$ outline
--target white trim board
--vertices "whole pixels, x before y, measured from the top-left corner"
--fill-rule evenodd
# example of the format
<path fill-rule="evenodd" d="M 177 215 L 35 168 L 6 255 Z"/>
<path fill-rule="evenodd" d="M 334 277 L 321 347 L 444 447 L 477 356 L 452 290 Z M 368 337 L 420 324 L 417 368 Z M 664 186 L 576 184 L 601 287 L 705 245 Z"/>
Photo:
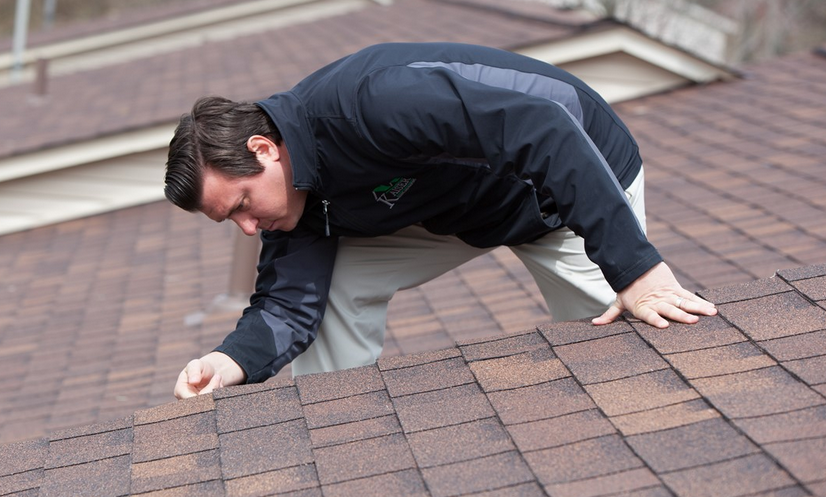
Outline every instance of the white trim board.
<path fill-rule="evenodd" d="M 618 52 L 623 52 L 694 82 L 701 83 L 734 77 L 733 73 L 678 49 L 663 44 L 625 26 L 619 25 L 610 29 L 588 33 L 566 39 L 529 47 L 519 48 L 516 52 L 558 65 L 574 62 Z"/>
<path fill-rule="evenodd" d="M 0 159 L 0 183 L 26 177 L 132 154 L 150 151 L 167 147 L 174 133 L 177 123 L 161 125 L 101 138 L 80 141 L 76 143 Z"/>
<path fill-rule="evenodd" d="M 48 73 L 54 76 L 121 63 L 125 60 L 131 60 L 202 45 L 209 42 L 235 38 L 240 33 L 247 35 L 349 13 L 370 5 L 369 0 L 259 0 L 252 2 L 241 2 L 237 4 L 204 12 L 106 33 L 30 48 L 24 53 L 23 60 L 25 67 L 17 77 L 18 82 L 31 81 L 36 77 L 33 63 L 40 59 L 49 60 Z M 1 76 L 10 72 L 13 62 L 12 53 L 0 53 L 0 85 L 12 84 L 11 78 Z"/>
<path fill-rule="evenodd" d="M 160 149 L 62 169 L 39 175 L 24 177 L 0 183 L 0 235 L 99 214 L 163 199 L 163 180 L 166 149 Z"/>

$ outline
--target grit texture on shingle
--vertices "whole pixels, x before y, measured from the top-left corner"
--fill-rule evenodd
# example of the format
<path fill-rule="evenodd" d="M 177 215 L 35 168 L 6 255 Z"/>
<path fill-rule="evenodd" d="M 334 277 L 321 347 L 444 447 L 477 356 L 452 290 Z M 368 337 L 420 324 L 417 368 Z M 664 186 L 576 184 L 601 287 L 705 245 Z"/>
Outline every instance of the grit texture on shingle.
<path fill-rule="evenodd" d="M 763 288 L 765 295 L 732 287 L 718 291 L 724 301 L 718 317 L 702 318 L 697 328 L 740 335 L 675 351 L 673 337 L 657 342 L 649 326 L 624 317 L 611 334 L 582 322 L 548 324 L 516 334 L 466 341 L 448 349 L 386 359 L 373 366 L 279 380 L 257 386 L 229 387 L 210 394 L 135 412 L 133 416 L 58 433 L 52 437 L 5 445 L 0 486 L 4 496 L 37 491 L 42 495 L 118 495 L 160 492 L 165 495 L 353 495 L 607 495 L 622 492 L 634 495 L 802 495 L 819 490 L 826 479 L 826 397 L 816 389 L 826 382 L 818 373 L 801 374 L 799 359 L 789 359 L 788 347 L 764 347 L 736 322 L 742 313 L 803 313 L 804 319 L 790 319 L 781 339 L 813 336 L 808 312 L 824 309 L 800 288 L 822 292 L 823 278 L 813 277 L 818 283 L 775 294 L 770 284 L 748 286 Z M 763 300 L 789 294 L 797 298 L 785 298 L 767 311 Z M 816 348 L 809 359 L 824 357 Z"/>
<path fill-rule="evenodd" d="M 802 53 L 746 69 L 747 78 L 676 91 L 615 105 L 639 142 L 646 163 L 649 234 L 684 285 L 706 297 L 732 309 L 732 323 L 717 320 L 665 330 L 638 328 L 640 336 L 663 354 L 675 354 L 751 340 L 822 394 L 822 352 L 817 352 L 823 310 L 807 308 L 795 291 L 818 303 L 826 300 L 821 282 L 826 274 L 810 265 L 826 263 L 826 211 L 823 175 L 826 57 Z M 26 440 L 69 428 L 120 418 L 171 400 L 172 382 L 186 362 L 213 348 L 234 325 L 239 313 L 214 309 L 212 303 L 226 288 L 233 246 L 232 229 L 182 212 L 163 202 L 4 236 L 0 253 L 0 378 L 3 382 L 0 442 Z M 50 79 L 49 106 L 33 103 L 19 86 L 0 89 L 3 116 L 26 115 L 26 119 L 0 119 L 6 154 L 177 119 L 197 95 L 216 92 L 250 100 L 286 88 L 317 67 L 359 47 L 379 41 L 454 40 L 508 48 L 569 35 L 582 21 L 564 17 L 567 24 L 552 23 L 535 12 L 547 8 L 486 1 L 397 0 L 392 6 L 372 6 L 336 19 L 325 19 L 166 54 Z M 529 329 L 537 325 L 553 346 L 630 332 L 628 322 L 592 330 L 587 321 L 552 330 L 542 325 L 551 318 L 529 274 L 510 250 L 497 249 L 419 288 L 400 293 L 391 301 L 384 358 L 450 348 L 458 341 L 467 360 L 488 357 L 484 337 Z M 228 69 L 250 45 L 267 49 L 269 64 L 255 65 L 251 77 Z M 774 312 L 759 319 L 739 310 L 752 295 Z M 811 334 L 786 335 L 787 320 L 805 320 Z M 744 349 L 734 348 L 697 354 L 708 359 Z M 513 347 L 532 347 L 528 341 L 543 337 L 513 338 Z M 784 312 L 787 298 L 797 305 Z M 486 379 L 483 388 L 500 388 Z M 492 369 L 496 362 L 473 367 Z M 204 0 L 204 7 L 224 0 Z M 692 356 L 673 356 L 675 362 Z"/>

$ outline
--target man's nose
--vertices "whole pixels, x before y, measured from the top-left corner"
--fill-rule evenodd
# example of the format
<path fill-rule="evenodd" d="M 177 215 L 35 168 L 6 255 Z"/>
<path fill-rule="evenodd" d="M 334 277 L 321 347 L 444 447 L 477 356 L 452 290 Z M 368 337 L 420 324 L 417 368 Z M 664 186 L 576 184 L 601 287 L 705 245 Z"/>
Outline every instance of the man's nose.
<path fill-rule="evenodd" d="M 246 217 L 242 219 L 232 219 L 244 233 L 249 236 L 254 236 L 257 232 L 257 220 L 250 217 Z"/>

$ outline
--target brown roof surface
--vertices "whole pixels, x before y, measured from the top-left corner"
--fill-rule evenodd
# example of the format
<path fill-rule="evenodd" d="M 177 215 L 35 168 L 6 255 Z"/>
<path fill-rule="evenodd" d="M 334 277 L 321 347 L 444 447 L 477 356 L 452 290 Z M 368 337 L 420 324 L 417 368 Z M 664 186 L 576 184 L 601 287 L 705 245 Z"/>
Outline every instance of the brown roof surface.
<path fill-rule="evenodd" d="M 236 99 L 255 100 L 290 88 L 313 70 L 366 46 L 381 42 L 453 41 L 479 44 L 505 48 L 568 36 L 579 28 L 575 25 L 554 23 L 501 11 L 443 0 L 395 0 L 390 6 L 372 5 L 356 12 L 265 32 L 216 42 L 97 69 L 51 78 L 48 85 L 49 93 L 45 100 L 31 98 L 32 85 L 19 85 L 0 88 L 0 108 L 4 109 L 0 123 L 0 157 L 8 156 L 85 139 L 95 138 L 176 120 L 189 109 L 195 99 L 206 94 L 217 94 Z"/>
<path fill-rule="evenodd" d="M 826 57 L 805 52 L 748 68 L 744 79 L 685 89 L 615 106 L 639 141 L 646 164 L 649 235 L 683 283 L 718 304 L 721 316 L 657 331 L 634 320 L 596 328 L 586 323 L 540 324 L 551 321 L 528 273 L 507 249 L 498 249 L 418 289 L 402 292 L 391 303 L 385 354 L 377 366 L 291 380 L 287 374 L 261 385 L 235 387 L 185 402 L 171 402 L 172 383 L 184 364 L 214 347 L 234 324 L 236 312 L 205 312 L 227 285 L 233 228 L 182 212 L 162 202 L 0 237 L 0 444 L 0 495 L 116 495 L 162 491 L 157 495 L 288 493 L 306 495 L 456 495 L 476 492 L 481 495 L 587 495 L 626 492 L 630 495 L 826 495 L 826 344 L 826 161 Z M 356 43 L 364 30 L 377 25 L 374 40 L 409 25 L 392 16 L 389 22 L 348 25 L 354 41 L 336 37 L 342 27 L 327 21 L 303 29 L 328 36 L 300 52 L 309 58 L 294 62 L 280 85 Z M 524 35 L 508 29 L 514 18 L 484 10 L 463 39 L 506 47 Z M 65 81 L 92 85 L 87 95 L 109 88 L 103 79 L 126 89 L 121 74 L 151 74 L 125 65 L 117 70 L 67 76 Z M 172 76 L 161 78 L 181 105 L 212 85 L 189 74 L 191 89 Z M 430 23 L 455 30 L 456 15 L 475 15 L 451 5 Z M 211 58 L 192 53 L 178 59 L 220 67 L 217 45 Z M 239 81 L 236 95 L 257 95 L 268 85 Z M 32 129 L 45 118 L 27 106 L 18 108 L 32 119 L 15 124 Z M 72 119 L 58 112 L 47 130 L 69 129 Z M 397 1 L 405 16 L 414 16 L 422 0 Z M 172 111 L 153 104 L 145 116 L 160 116 Z M 159 68 L 176 66 L 161 57 L 150 59 Z M 2 89 L 0 100 L 6 106 L 14 91 Z M 135 102 L 147 97 L 149 87 L 133 95 Z"/>
<path fill-rule="evenodd" d="M 674 324 L 663 332 L 630 318 L 599 329 L 584 321 L 552 324 L 513 334 L 464 341 L 443 350 L 380 359 L 377 365 L 222 389 L 213 394 L 142 410 L 113 421 L 54 432 L 48 437 L 9 444 L 0 453 L 0 495 L 117 495 L 151 493 L 155 495 L 422 495 L 574 496 L 614 494 L 633 495 L 823 495 L 826 485 L 826 379 L 824 372 L 826 265 L 782 271 L 774 278 L 701 292 L 719 305 L 720 315 L 691 326 Z"/>
<path fill-rule="evenodd" d="M 161 3 L 155 1 L 153 5 L 147 5 L 147 2 L 137 2 L 118 5 L 112 2 L 107 5 L 106 10 L 96 17 L 83 19 L 83 15 L 92 16 L 96 9 L 88 9 L 85 13 L 76 8 L 76 19 L 57 19 L 55 24 L 49 27 L 40 26 L 31 21 L 26 38 L 26 47 L 31 48 L 89 36 L 102 34 L 186 15 L 194 14 L 218 7 L 224 7 L 233 3 L 238 3 L 237 0 L 177 0 Z M 11 51 L 14 39 L 10 36 L 0 39 L 0 51 Z"/>
<path fill-rule="evenodd" d="M 776 269 L 823 263 L 826 259 L 826 122 L 826 56 L 809 53 L 799 53 L 746 69 L 744 80 L 695 87 L 620 104 L 615 106 L 638 140 L 646 166 L 646 195 L 649 232 L 654 243 L 667 257 L 683 283 L 694 289 L 713 287 L 771 276 Z"/>

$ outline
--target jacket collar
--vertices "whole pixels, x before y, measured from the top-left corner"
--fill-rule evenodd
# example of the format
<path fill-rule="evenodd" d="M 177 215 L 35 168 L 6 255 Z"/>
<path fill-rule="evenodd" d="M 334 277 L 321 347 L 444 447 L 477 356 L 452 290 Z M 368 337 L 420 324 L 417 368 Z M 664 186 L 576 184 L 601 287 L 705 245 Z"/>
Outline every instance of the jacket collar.
<path fill-rule="evenodd" d="M 273 121 L 281 134 L 288 152 L 293 172 L 293 185 L 297 188 L 318 191 L 319 182 L 317 175 L 317 156 L 315 152 L 315 139 L 308 121 L 306 111 L 301 101 L 291 92 L 284 92 L 275 94 L 266 99 L 255 103 L 266 112 Z"/>

